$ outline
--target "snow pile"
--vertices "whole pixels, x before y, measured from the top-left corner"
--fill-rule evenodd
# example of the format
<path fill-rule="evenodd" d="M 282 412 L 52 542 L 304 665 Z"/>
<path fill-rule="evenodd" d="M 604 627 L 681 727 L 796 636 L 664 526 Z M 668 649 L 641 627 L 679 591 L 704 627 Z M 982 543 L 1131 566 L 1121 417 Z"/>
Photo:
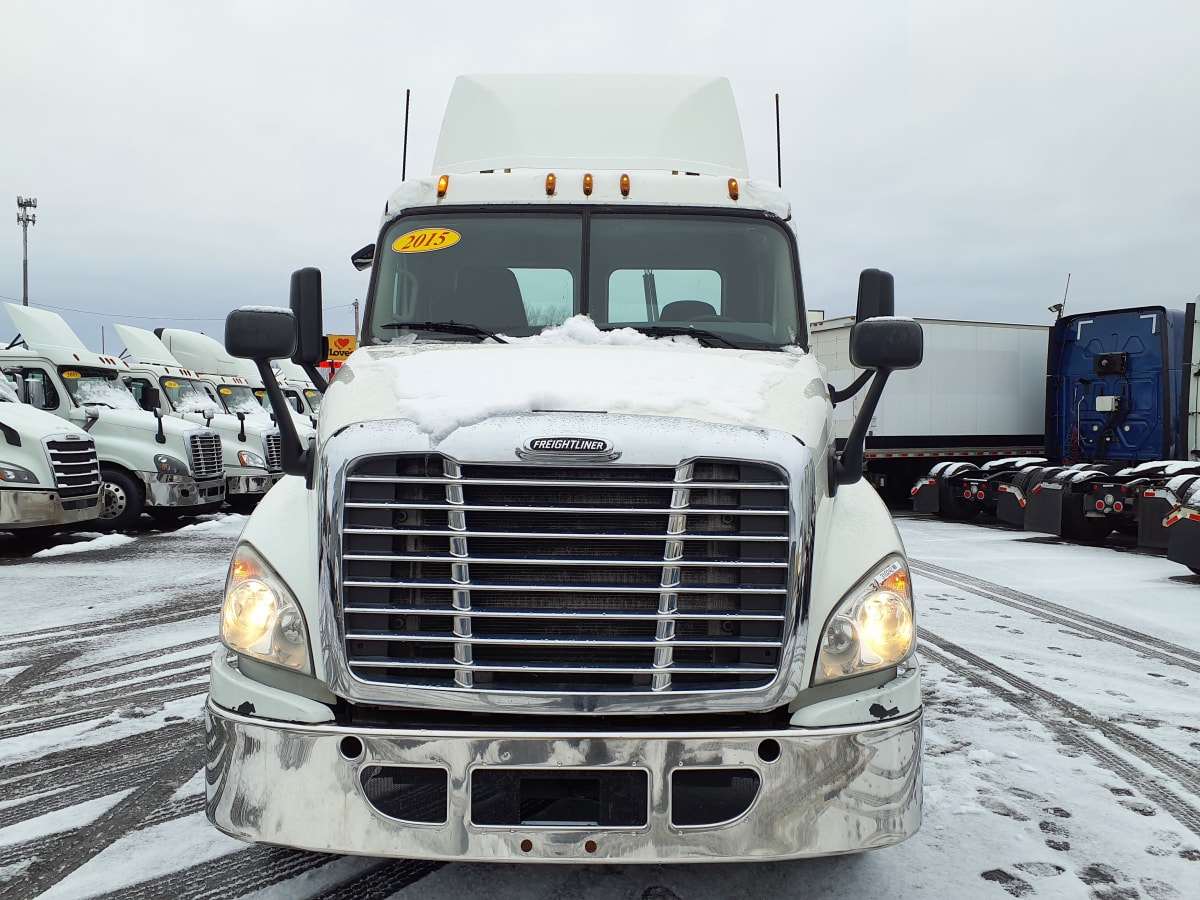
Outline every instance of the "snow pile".
<path fill-rule="evenodd" d="M 107 534 L 90 540 L 57 546 L 38 551 L 32 555 L 36 557 L 53 557 L 76 553 L 110 549 L 133 542 L 134 538 L 123 534 Z"/>
<path fill-rule="evenodd" d="M 81 382 L 74 397 L 81 405 L 96 404 L 103 405 L 118 409 L 141 410 L 134 396 L 126 389 L 111 382 Z"/>
<path fill-rule="evenodd" d="M 195 413 L 216 415 L 222 412 L 220 406 L 210 398 L 202 394 L 194 393 L 185 397 L 181 396 L 175 404 L 177 411 L 184 413 Z"/>
<path fill-rule="evenodd" d="M 7 377 L 0 375 L 0 402 L 19 402 L 19 398 L 14 387 Z"/>
<path fill-rule="evenodd" d="M 610 330 L 601 330 L 588 315 L 580 314 L 566 320 L 560 325 L 547 328 L 535 335 L 528 337 L 504 337 L 509 343 L 559 346 L 566 345 L 651 346 L 668 346 L 676 344 L 696 349 L 702 346 L 696 339 L 686 335 L 663 337 L 652 337 L 633 328 L 622 328 Z"/>

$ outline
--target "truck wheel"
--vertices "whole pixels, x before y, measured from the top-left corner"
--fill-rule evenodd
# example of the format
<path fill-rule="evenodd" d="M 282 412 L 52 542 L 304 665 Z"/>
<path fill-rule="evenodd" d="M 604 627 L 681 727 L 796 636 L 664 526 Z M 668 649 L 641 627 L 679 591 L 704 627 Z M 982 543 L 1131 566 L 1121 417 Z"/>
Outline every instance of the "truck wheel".
<path fill-rule="evenodd" d="M 977 504 L 962 497 L 960 491 L 953 489 L 947 481 L 940 480 L 938 485 L 939 499 L 938 516 L 947 520 L 964 521 L 972 519 L 981 511 Z"/>
<path fill-rule="evenodd" d="M 123 471 L 115 468 L 103 468 L 101 472 L 100 517 L 95 521 L 101 529 L 116 531 L 127 529 L 139 519 L 144 508 L 144 501 L 140 484 L 134 479 Z"/>

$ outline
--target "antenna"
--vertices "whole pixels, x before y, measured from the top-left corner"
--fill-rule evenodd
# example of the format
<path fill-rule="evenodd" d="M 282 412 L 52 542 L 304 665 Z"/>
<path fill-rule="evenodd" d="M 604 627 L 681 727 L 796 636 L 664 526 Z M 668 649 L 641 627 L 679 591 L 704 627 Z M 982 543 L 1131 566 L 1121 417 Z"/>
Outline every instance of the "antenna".
<path fill-rule="evenodd" d="M 779 94 L 775 93 L 776 143 L 777 141 L 777 186 L 782 188 L 782 171 L 781 148 L 780 115 L 780 107 Z"/>
<path fill-rule="evenodd" d="M 406 88 L 405 113 L 403 139 L 402 166 L 401 182 L 405 180 L 406 175 L 407 148 L 409 125 L 409 118 L 410 98 L 411 90 Z"/>
<path fill-rule="evenodd" d="M 1048 307 L 1049 311 L 1056 313 L 1056 321 L 1061 318 L 1065 309 L 1071 274 L 1068 273 L 1063 299 L 1060 303 Z"/>

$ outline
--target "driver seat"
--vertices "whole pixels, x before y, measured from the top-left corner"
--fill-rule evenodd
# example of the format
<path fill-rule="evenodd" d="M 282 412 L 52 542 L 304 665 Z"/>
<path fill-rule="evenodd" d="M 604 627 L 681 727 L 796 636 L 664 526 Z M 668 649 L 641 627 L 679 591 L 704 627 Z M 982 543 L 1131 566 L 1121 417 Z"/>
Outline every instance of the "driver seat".
<path fill-rule="evenodd" d="M 679 300 L 667 304 L 661 309 L 659 317 L 660 321 L 691 321 L 700 316 L 713 316 L 717 314 L 713 306 L 707 302 L 695 300 Z"/>
<path fill-rule="evenodd" d="M 458 272 L 453 302 L 449 311 L 451 319 L 456 322 L 474 325 L 496 333 L 509 328 L 528 326 L 528 322 L 518 281 L 511 270 L 503 266 L 479 265 L 464 268 Z"/>

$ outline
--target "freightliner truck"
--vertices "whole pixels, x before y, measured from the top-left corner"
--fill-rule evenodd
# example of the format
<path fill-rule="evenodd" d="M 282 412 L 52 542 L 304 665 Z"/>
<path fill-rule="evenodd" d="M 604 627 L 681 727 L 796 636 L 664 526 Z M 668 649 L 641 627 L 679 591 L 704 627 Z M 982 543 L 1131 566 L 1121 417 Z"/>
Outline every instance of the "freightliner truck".
<path fill-rule="evenodd" d="M 19 402 L 19 385 L 0 373 L 0 531 L 10 531 L 26 536 L 46 534 L 95 519 L 99 515 L 100 469 L 94 441 L 82 429 L 55 416 Z"/>
<path fill-rule="evenodd" d="M 269 367 L 273 358 L 314 366 L 322 356 L 320 272 L 305 268 L 293 275 L 291 308 L 236 309 L 226 320 L 225 348 L 259 367 L 283 432 L 285 476 L 252 513 L 232 553 L 207 701 L 207 816 L 220 830 L 244 840 L 320 851 L 451 860 L 644 863 L 797 858 L 881 848 L 909 838 L 921 824 L 922 718 L 913 600 L 904 550 L 887 509 L 861 474 L 865 424 L 890 372 L 920 363 L 921 326 L 895 315 L 891 275 L 872 268 L 861 275 L 850 359 L 873 374 L 866 401 L 841 453 L 835 451 L 830 385 L 810 353 L 791 207 L 776 187 L 750 179 L 729 81 L 688 77 L 476 76 L 455 81 L 430 177 L 407 180 L 387 201 L 377 241 L 352 256 L 372 273 L 358 347 L 325 390 L 316 442 L 301 443 Z"/>
<path fill-rule="evenodd" d="M 223 504 L 225 493 L 221 438 L 212 428 L 142 410 L 121 379 L 129 369 L 122 360 L 88 351 L 73 330 L 54 312 L 7 303 L 8 312 L 27 346 L 0 349 L 0 371 L 22 383 L 22 401 L 79 425 L 95 442 L 101 469 L 101 514 L 95 525 L 112 530 L 130 528 L 145 511 L 155 518 L 170 519 L 213 512 Z"/>

